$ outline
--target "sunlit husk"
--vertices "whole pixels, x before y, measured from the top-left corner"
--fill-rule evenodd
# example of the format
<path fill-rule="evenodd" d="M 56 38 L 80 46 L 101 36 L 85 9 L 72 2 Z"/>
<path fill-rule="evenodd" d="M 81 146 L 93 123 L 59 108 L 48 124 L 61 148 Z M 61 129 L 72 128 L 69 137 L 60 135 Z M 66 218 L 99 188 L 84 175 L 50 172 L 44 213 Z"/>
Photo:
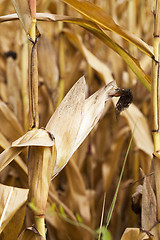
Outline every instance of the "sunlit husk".
<path fill-rule="evenodd" d="M 30 206 L 36 216 L 44 217 L 46 206 L 48 195 L 49 187 L 53 170 L 55 164 L 56 156 L 56 152 L 55 145 L 52 147 L 30 147 L 29 152 L 28 169 L 29 189 L 29 196 Z"/>

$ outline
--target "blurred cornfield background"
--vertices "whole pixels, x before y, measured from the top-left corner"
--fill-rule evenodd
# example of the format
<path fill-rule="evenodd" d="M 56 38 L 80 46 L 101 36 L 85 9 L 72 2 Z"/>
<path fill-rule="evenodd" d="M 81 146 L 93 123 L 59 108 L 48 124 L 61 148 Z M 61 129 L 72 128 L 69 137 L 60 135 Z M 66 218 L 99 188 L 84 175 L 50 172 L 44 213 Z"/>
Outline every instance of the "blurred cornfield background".
<path fill-rule="evenodd" d="M 106 106 L 100 121 L 74 154 L 67 165 L 55 179 L 51 182 L 49 192 L 46 214 L 47 240 L 62 240 L 66 239 L 82 240 L 97 239 L 95 233 L 101 225 L 106 226 L 106 219 L 116 191 L 122 167 L 132 134 L 133 139 L 127 159 L 117 198 L 108 228 L 110 235 L 102 234 L 101 239 L 109 239 L 120 240 L 126 228 L 135 228 L 137 235 L 129 236 L 123 239 L 155 239 L 149 233 L 156 222 L 156 209 L 154 191 L 154 170 L 152 164 L 153 143 L 152 139 L 153 119 L 151 101 L 151 94 L 129 67 L 122 57 L 114 51 L 92 33 L 74 23 L 61 21 L 56 22 L 46 21 L 38 21 L 38 29 L 41 35 L 37 44 L 38 62 L 39 126 L 44 127 L 63 98 L 73 85 L 81 76 L 85 75 L 88 88 L 86 90 L 90 96 L 105 84 L 115 79 L 118 87 L 131 90 L 134 98 L 133 103 L 116 118 L 114 102 L 110 100 Z M 19 20 L 15 21 L 0 22 L 0 145 L 1 152 L 29 129 L 29 112 L 27 63 L 28 49 L 26 34 Z M 116 23 L 144 41 L 148 46 L 153 46 L 154 21 L 153 14 L 153 0 L 90 0 L 89 2 L 99 7 L 111 17 Z M 28 189 L 27 164 L 27 155 L 25 150 L 0 173 L 0 194 L 2 195 L 4 185 Z M 24 205 L 14 211 L 1 233 L 0 238 L 10 240 L 18 239 L 19 234 L 26 228 L 32 226 L 32 214 L 29 206 Z M 150 80 L 152 68 L 152 56 L 141 51 L 135 46 L 114 32 L 105 30 L 108 36 L 117 43 L 138 61 L 147 76 L 143 77 Z M 64 15 L 76 18 L 83 18 L 76 10 L 62 1 L 56 0 L 37 0 L 37 13 L 44 13 Z M 0 0 L 0 16 L 16 13 L 11 0 Z M 144 229 L 147 233 L 144 237 L 139 238 L 140 228 Z M 7 211 L 12 212 L 12 205 Z M 149 216 L 152 219 L 149 226 Z M 2 207 L 0 201 L 0 208 L 2 213 Z"/>

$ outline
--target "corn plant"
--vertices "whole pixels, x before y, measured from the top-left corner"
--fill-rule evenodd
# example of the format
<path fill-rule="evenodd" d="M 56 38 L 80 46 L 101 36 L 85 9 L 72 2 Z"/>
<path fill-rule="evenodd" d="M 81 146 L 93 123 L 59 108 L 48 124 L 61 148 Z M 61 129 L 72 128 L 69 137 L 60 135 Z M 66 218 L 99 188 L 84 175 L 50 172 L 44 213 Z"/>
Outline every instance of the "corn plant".
<path fill-rule="evenodd" d="M 159 0 L 154 1 L 153 7 L 149 1 L 95 1 L 66 0 L 60 1 L 12 0 L 12 3 L 2 1 L 0 23 L 1 34 L 0 47 L 0 80 L 0 138 L 1 148 L 0 161 L 1 181 L 0 190 L 1 194 L 0 209 L 0 231 L 2 239 L 112 239 L 148 239 L 159 239 L 159 217 L 160 212 L 159 193 L 159 111 Z M 137 216 L 132 212 L 129 202 L 132 195 L 132 209 L 136 212 Z M 132 94 L 129 88 L 133 91 L 135 104 L 130 104 L 133 100 Z M 149 126 L 152 130 L 153 142 L 151 138 Z M 147 15 L 152 9 L 153 15 Z M 152 107 L 150 107 L 150 91 Z M 103 196 L 106 191 L 105 202 Z M 149 46 L 153 41 L 153 47 Z M 153 122 L 151 115 L 152 108 Z"/>

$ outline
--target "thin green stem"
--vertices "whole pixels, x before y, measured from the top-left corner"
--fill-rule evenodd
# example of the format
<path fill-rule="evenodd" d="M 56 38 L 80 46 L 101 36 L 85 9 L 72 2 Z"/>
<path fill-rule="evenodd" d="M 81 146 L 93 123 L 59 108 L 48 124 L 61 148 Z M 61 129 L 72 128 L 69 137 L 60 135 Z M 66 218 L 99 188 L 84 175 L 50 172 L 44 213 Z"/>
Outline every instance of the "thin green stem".
<path fill-rule="evenodd" d="M 132 135 L 132 136 L 129 143 L 127 151 L 125 157 L 122 168 L 119 179 L 115 194 L 114 193 L 114 197 L 110 208 L 108 214 L 106 224 L 106 228 L 108 228 L 112 215 L 116 201 L 119 189 L 123 174 L 126 162 L 129 152 L 133 139 L 135 128 Z"/>

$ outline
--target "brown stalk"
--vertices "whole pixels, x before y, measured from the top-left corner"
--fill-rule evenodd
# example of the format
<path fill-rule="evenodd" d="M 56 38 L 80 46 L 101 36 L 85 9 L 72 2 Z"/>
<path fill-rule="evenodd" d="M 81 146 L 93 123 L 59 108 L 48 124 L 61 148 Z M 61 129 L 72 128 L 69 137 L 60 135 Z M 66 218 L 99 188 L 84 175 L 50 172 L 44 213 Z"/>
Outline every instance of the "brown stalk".
<path fill-rule="evenodd" d="M 29 100 L 30 110 L 30 126 L 31 128 L 36 127 L 38 128 L 39 123 L 38 110 L 38 77 L 37 60 L 37 42 L 38 38 L 37 36 L 34 42 L 33 39 L 29 37 L 29 96 L 30 102 Z"/>
<path fill-rule="evenodd" d="M 65 79 L 65 46 L 64 35 L 62 31 L 63 29 L 63 22 L 58 22 L 59 34 L 59 69 L 60 73 L 59 88 L 60 93 L 59 96 L 57 105 L 59 105 L 62 100 L 64 96 L 65 82 L 64 77 Z M 60 15 L 64 15 L 64 3 L 62 2 L 57 2 L 58 6 L 57 5 L 58 11 L 58 12 Z"/>
<path fill-rule="evenodd" d="M 37 58 L 37 42 L 40 35 L 37 29 L 36 12 L 36 1 L 34 0 L 30 0 L 30 5 L 32 20 L 31 28 L 29 34 L 28 38 L 29 40 L 28 47 L 29 45 L 29 99 L 30 105 L 29 103 L 30 109 L 30 127 L 37 127 L 37 129 L 39 125 L 38 108 L 38 77 Z"/>
<path fill-rule="evenodd" d="M 48 195 L 50 182 L 53 172 L 54 164 L 56 157 L 56 153 L 55 146 L 51 147 L 31 147 L 29 153 L 28 171 L 29 181 L 29 205 L 32 210 L 34 214 L 36 228 L 41 235 L 42 235 L 44 239 L 46 239 L 45 220 L 45 214 Z"/>
<path fill-rule="evenodd" d="M 159 72 L 159 55 L 160 29 L 160 0 L 155 0 L 154 3 L 154 8 L 153 12 L 154 16 L 154 37 L 153 44 L 154 54 L 154 58 L 152 62 L 152 81 L 151 86 L 152 91 L 152 96 L 153 126 L 153 132 L 154 146 L 154 150 L 155 152 L 160 151 L 160 98 L 159 91 L 160 91 L 159 87 L 160 83 Z M 158 159 L 155 155 L 154 158 L 154 167 L 155 173 L 156 193 L 158 209 L 158 219 L 160 219 L 160 169 L 160 159 Z"/>

